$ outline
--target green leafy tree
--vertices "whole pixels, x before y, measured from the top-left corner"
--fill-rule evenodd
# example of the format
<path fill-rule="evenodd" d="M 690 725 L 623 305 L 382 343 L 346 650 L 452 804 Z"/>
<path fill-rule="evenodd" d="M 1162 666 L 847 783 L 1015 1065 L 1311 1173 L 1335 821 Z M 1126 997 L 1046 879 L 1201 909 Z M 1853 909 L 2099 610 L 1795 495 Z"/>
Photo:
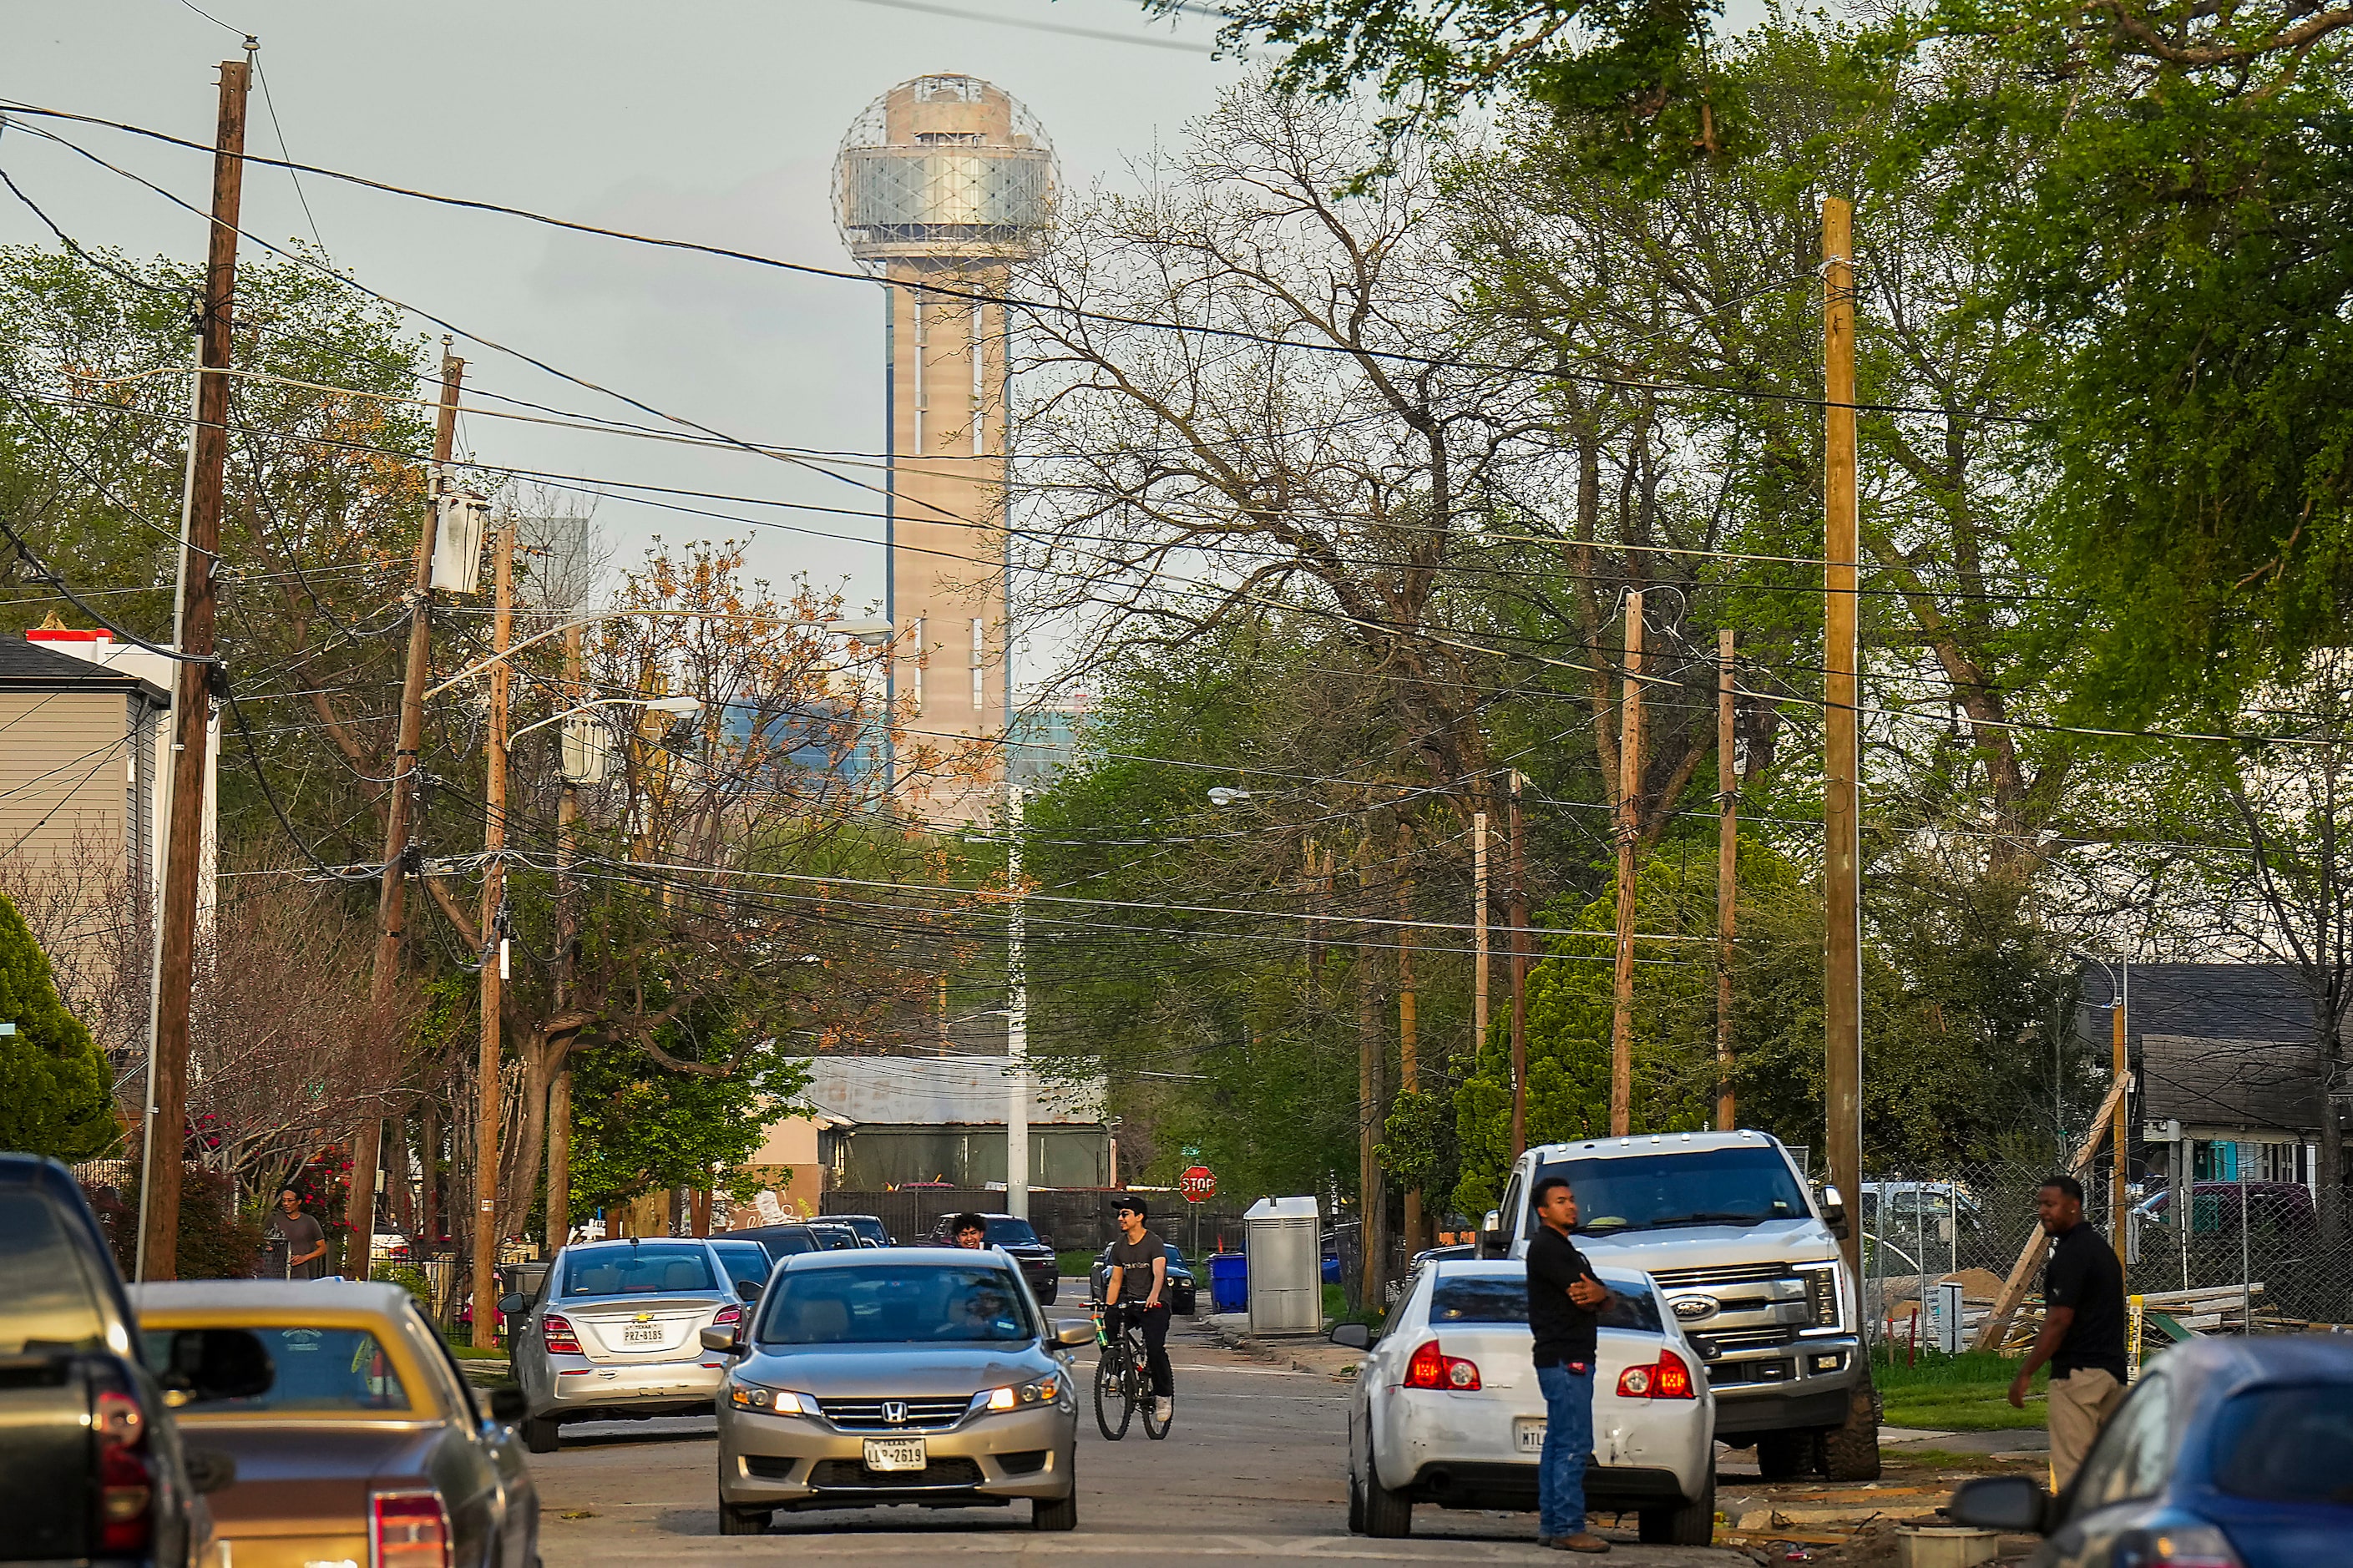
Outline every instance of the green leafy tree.
<path fill-rule="evenodd" d="M 0 1022 L 14 1024 L 13 1033 L 0 1037 L 0 1147 L 71 1161 L 88 1160 L 105 1152 L 117 1142 L 109 1068 L 90 1033 L 64 1005 L 52 981 L 48 963 L 10 900 L 0 894 Z"/>

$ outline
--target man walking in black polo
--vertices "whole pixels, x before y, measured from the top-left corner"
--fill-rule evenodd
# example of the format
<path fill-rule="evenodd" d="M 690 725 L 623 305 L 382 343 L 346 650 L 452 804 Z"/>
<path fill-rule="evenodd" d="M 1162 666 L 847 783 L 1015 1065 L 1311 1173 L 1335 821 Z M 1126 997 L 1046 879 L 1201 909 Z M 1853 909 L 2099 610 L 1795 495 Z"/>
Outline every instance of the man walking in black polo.
<path fill-rule="evenodd" d="M 2044 1273 L 2045 1322 L 2008 1393 L 2010 1405 L 2022 1408 L 2034 1372 L 2049 1362 L 2049 1426 L 2052 1482 L 2054 1491 L 2065 1489 L 2123 1396 L 2127 1369 L 2125 1334 L 2126 1316 L 2123 1268 L 2110 1245 L 2083 1219 L 2084 1189 L 2077 1178 L 2061 1173 L 2048 1178 L 2038 1191 L 2038 1218 L 2053 1240 Z"/>
<path fill-rule="evenodd" d="M 1610 1297 L 1569 1235 L 1578 1217 L 1575 1197 L 1567 1179 L 1551 1175 L 1536 1182 L 1532 1199 L 1540 1223 L 1527 1253 L 1529 1314 L 1537 1381 L 1546 1405 L 1546 1429 L 1539 1461 L 1539 1542 L 1550 1548 L 1585 1553 L 1607 1553 L 1610 1544 L 1587 1529 L 1584 1478 L 1592 1446 L 1595 1364 L 1598 1346 L 1598 1310 Z"/>

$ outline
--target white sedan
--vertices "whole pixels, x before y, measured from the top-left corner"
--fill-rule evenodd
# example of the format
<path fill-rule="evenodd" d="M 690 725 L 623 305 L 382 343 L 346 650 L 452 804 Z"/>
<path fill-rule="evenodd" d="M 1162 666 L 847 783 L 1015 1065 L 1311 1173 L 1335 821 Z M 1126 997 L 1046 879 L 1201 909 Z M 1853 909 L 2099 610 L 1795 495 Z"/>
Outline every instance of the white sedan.
<path fill-rule="evenodd" d="M 1547 1422 L 1533 1360 L 1523 1262 L 1437 1259 L 1418 1269 L 1377 1341 L 1352 1323 L 1333 1330 L 1334 1342 L 1366 1349 L 1349 1420 L 1349 1521 L 1351 1530 L 1376 1537 L 1406 1537 L 1416 1503 L 1455 1509 L 1534 1510 L 1537 1504 L 1537 1462 Z M 1594 1456 L 1585 1477 L 1588 1512 L 1638 1511 L 1642 1542 L 1704 1545 L 1712 1539 L 1715 1515 L 1714 1404 L 1703 1366 L 1652 1281 L 1645 1275 L 1597 1270 L 1613 1296 L 1600 1317 L 1594 1408 Z"/>

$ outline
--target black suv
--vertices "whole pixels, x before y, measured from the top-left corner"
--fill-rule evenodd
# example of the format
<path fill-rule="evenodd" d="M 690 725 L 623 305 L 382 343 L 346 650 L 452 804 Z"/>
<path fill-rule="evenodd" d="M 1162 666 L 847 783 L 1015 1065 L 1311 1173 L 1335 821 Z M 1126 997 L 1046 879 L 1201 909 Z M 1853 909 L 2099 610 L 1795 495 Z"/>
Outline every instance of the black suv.
<path fill-rule="evenodd" d="M 201 1497 L 235 1480 L 235 1462 L 217 1450 L 185 1450 L 169 1410 L 188 1400 L 251 1397 L 269 1391 L 274 1377 L 259 1340 L 242 1331 L 186 1331 L 173 1336 L 167 1366 L 153 1370 L 110 1250 L 79 1188 L 67 1169 L 50 1159 L 0 1153 L 0 1519 L 5 1526 L 0 1558 L 105 1564 L 110 1568 L 195 1568 L 209 1552 L 212 1522 Z"/>
<path fill-rule="evenodd" d="M 984 1214 L 987 1244 L 999 1249 L 1014 1259 L 1041 1306 L 1054 1303 L 1059 1287 L 1059 1260 L 1049 1238 L 1039 1237 L 1028 1220 L 1004 1214 Z M 937 1218 L 928 1243 L 933 1246 L 954 1247 L 956 1242 L 953 1228 L 958 1215 L 947 1215 Z"/>

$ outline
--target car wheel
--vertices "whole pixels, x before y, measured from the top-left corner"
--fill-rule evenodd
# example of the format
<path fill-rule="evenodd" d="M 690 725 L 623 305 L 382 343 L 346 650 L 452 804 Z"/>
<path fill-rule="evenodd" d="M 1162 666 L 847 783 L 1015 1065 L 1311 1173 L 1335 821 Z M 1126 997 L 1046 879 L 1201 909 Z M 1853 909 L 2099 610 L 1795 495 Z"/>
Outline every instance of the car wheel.
<path fill-rule="evenodd" d="M 1756 1440 L 1759 1478 L 1767 1481 L 1785 1481 L 1796 1479 L 1812 1469 L 1813 1434 L 1806 1431 L 1760 1433 Z"/>
<path fill-rule="evenodd" d="M 1882 1468 L 1873 1392 L 1868 1384 L 1855 1391 L 1845 1423 L 1822 1434 L 1822 1468 L 1830 1480 L 1844 1482 L 1873 1480 L 1880 1478 Z"/>
<path fill-rule="evenodd" d="M 720 1533 L 724 1536 L 765 1534 L 770 1525 L 772 1510 L 765 1508 L 741 1508 L 722 1504 L 719 1512 Z"/>
<path fill-rule="evenodd" d="M 1039 1531 L 1068 1531 L 1076 1530 L 1078 1520 L 1078 1502 L 1074 1478 L 1071 1489 L 1063 1498 L 1053 1500 L 1039 1499 L 1033 1501 L 1031 1521 L 1033 1529 Z"/>
<path fill-rule="evenodd" d="M 1707 1545 L 1713 1542 L 1715 1516 L 1715 1483 L 1712 1468 L 1697 1497 L 1682 1504 L 1646 1509 L 1639 1510 L 1639 1539 L 1645 1543 L 1678 1545 Z"/>
<path fill-rule="evenodd" d="M 553 1417 L 527 1417 L 521 1425 L 523 1442 L 527 1451 L 535 1454 L 554 1452 L 560 1448 L 560 1424 Z"/>
<path fill-rule="evenodd" d="M 1369 1468 L 1361 1486 L 1361 1508 L 1363 1533 L 1369 1537 L 1383 1539 L 1401 1539 L 1410 1535 L 1413 1505 L 1408 1493 L 1389 1489 L 1380 1484 L 1377 1468 Z"/>
<path fill-rule="evenodd" d="M 1364 1534 L 1366 1529 L 1362 1489 L 1357 1479 L 1352 1471 L 1347 1480 L 1347 1529 L 1351 1534 Z"/>
<path fill-rule="evenodd" d="M 1039 1298 L 1040 1304 L 1050 1306 L 1056 1301 L 1059 1292 L 1059 1279 L 1049 1282 Z"/>

